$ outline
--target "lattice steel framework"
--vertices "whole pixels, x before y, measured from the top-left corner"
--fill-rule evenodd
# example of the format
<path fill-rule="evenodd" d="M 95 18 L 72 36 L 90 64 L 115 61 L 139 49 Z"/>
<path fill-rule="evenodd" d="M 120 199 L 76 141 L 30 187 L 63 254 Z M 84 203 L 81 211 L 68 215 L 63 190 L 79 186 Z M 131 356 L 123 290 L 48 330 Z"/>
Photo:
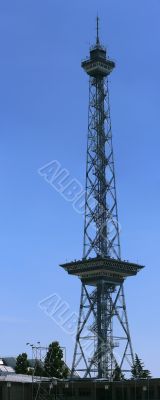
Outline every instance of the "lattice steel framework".
<path fill-rule="evenodd" d="M 63 395 L 58 394 L 57 391 L 57 382 L 56 378 L 50 376 L 44 377 L 42 372 L 43 370 L 45 360 L 48 349 L 48 347 L 42 346 L 41 347 L 40 342 L 37 342 L 40 344 L 36 345 L 31 345 L 32 349 L 32 358 L 34 367 L 32 373 L 32 400 L 62 400 L 64 399 Z M 41 375 L 42 376 L 39 376 L 40 368 L 42 368 Z M 37 377 L 37 373 L 38 371 L 38 375 Z"/>
<path fill-rule="evenodd" d="M 85 218 L 84 227 L 84 238 L 83 259 L 88 259 L 94 257 L 121 259 L 118 217 L 112 137 L 108 83 L 108 76 L 112 71 L 115 65 L 107 56 L 106 51 L 101 45 L 99 40 L 98 23 L 97 18 L 97 38 L 96 45 L 90 49 L 90 58 L 82 62 L 82 67 L 89 76 L 89 105 L 88 128 L 87 151 L 86 176 Z M 97 277 L 96 281 L 91 279 L 90 283 L 82 279 L 82 287 L 78 325 L 72 369 L 72 375 L 78 373 L 85 377 L 93 377 L 113 379 L 115 366 L 119 366 L 122 372 L 129 372 L 133 361 L 133 353 L 128 323 L 125 301 L 123 282 L 117 284 L 116 279 L 108 280 Z"/>
<path fill-rule="evenodd" d="M 40 368 L 44 369 L 43 368 L 44 361 L 48 350 L 48 348 L 40 345 L 39 341 L 37 345 L 31 345 L 32 349 L 32 359 L 34 364 L 34 368 L 32 372 L 32 400 L 40 400 L 49 399 L 50 391 L 50 382 L 46 380 L 45 382 L 43 376 L 38 376 L 37 378 L 37 367 L 40 371 Z"/>
<path fill-rule="evenodd" d="M 112 138 L 109 96 L 108 83 L 108 79 L 100 76 L 97 77 L 90 77 L 89 84 L 89 111 L 88 132 L 87 155 L 86 182 L 85 218 L 84 231 L 84 250 L 83 257 L 87 258 L 89 256 L 97 254 L 119 258 L 120 258 L 120 249 L 119 230 L 116 192 Z"/>

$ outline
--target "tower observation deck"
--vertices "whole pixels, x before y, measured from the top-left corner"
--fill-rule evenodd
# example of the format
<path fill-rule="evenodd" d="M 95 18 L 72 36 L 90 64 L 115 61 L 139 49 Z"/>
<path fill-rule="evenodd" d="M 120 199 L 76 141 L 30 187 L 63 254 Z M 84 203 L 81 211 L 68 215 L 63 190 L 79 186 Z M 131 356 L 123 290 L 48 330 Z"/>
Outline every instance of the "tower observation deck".
<path fill-rule="evenodd" d="M 115 67 L 115 63 L 107 58 L 106 49 L 100 45 L 99 38 L 98 36 L 97 40 L 96 45 L 91 48 L 90 51 L 90 57 L 82 62 L 82 67 L 89 76 L 97 78 L 98 77 L 104 77 L 110 74 L 114 68 Z"/>
<path fill-rule="evenodd" d="M 127 315 L 124 291 L 124 282 L 126 278 L 135 276 L 144 266 L 122 260 L 120 249 L 120 237 L 118 216 L 113 149 L 108 82 L 108 76 L 115 67 L 115 62 L 109 59 L 105 48 L 101 45 L 99 37 L 99 21 L 97 17 L 97 30 L 96 43 L 90 50 L 90 56 L 80 64 L 89 77 L 89 101 L 87 151 L 85 198 L 84 233 L 83 246 L 83 256 L 81 260 L 66 263 L 60 265 L 71 275 L 77 276 L 81 281 L 81 289 L 80 306 L 76 339 L 72 368 L 72 377 L 77 373 L 86 378 L 98 377 L 110 380 L 114 379 L 114 372 L 117 365 L 123 374 L 129 374 L 134 359 Z"/>

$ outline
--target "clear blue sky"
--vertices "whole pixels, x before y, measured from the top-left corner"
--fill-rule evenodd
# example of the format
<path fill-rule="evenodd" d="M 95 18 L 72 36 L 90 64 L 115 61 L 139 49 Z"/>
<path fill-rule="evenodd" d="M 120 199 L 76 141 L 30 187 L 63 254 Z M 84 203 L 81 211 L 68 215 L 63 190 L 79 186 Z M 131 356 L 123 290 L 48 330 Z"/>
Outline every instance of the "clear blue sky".
<path fill-rule="evenodd" d="M 159 267 L 160 185 L 160 120 L 159 116 L 160 94 L 160 48 L 159 44 L 160 32 L 160 0 L 92 0 L 82 1 L 68 0 L 1 0 L 0 7 L 0 133 L 1 137 L 0 154 L 1 205 L 0 210 L 0 263 L 1 267 L 0 314 L 0 355 L 14 355 L 27 349 L 24 343 L 40 341 L 44 345 L 57 338 L 63 346 L 67 346 L 67 359 L 71 360 L 73 345 L 71 338 L 67 335 L 48 317 L 38 307 L 38 301 L 56 292 L 70 305 L 71 311 L 77 311 L 79 304 L 80 282 L 66 274 L 57 266 L 63 261 L 81 257 L 83 218 L 74 211 L 71 204 L 67 202 L 38 175 L 37 170 L 46 163 L 56 159 L 70 172 L 70 176 L 84 182 L 87 123 L 88 81 L 80 66 L 81 60 L 88 55 L 89 45 L 93 43 L 95 36 L 95 19 L 98 10 L 101 21 L 101 36 L 103 43 L 107 45 L 109 55 L 116 61 L 117 67 L 110 79 L 110 89 L 113 135 L 116 166 L 119 217 L 122 228 L 121 239 L 123 257 L 147 265 L 138 277 L 128 280 L 125 285 L 129 319 L 134 348 L 154 376 L 159 376 L 160 355 L 159 338 L 160 327 L 159 314 L 159 291 L 160 271 Z"/>

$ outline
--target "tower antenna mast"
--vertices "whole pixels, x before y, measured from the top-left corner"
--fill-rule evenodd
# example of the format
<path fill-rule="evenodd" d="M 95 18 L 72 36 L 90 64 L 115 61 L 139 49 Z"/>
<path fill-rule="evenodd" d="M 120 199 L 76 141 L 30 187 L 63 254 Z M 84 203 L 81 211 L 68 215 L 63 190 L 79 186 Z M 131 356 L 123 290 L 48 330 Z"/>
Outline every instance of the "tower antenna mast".
<path fill-rule="evenodd" d="M 99 17 L 97 14 L 97 32 L 96 43 L 98 46 L 100 42 L 99 39 Z"/>

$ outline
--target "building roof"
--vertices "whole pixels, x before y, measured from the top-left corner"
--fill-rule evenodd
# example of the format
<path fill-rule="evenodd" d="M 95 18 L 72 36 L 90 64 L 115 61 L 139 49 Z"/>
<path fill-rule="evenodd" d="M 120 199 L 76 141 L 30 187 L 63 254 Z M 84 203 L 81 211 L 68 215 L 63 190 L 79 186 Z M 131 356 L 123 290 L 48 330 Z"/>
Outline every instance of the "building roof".
<path fill-rule="evenodd" d="M 58 381 L 59 379 L 53 377 L 53 378 L 40 377 L 36 376 L 32 377 L 32 375 L 28 375 L 18 374 L 14 373 L 14 374 L 1 375 L 0 378 L 0 382 L 9 382 L 26 383 L 38 383 L 43 381 L 44 382 Z"/>
<path fill-rule="evenodd" d="M 11 367 L 14 369 L 15 369 L 16 363 L 16 357 L 2 357 L 2 358 L 4 365 Z"/>

